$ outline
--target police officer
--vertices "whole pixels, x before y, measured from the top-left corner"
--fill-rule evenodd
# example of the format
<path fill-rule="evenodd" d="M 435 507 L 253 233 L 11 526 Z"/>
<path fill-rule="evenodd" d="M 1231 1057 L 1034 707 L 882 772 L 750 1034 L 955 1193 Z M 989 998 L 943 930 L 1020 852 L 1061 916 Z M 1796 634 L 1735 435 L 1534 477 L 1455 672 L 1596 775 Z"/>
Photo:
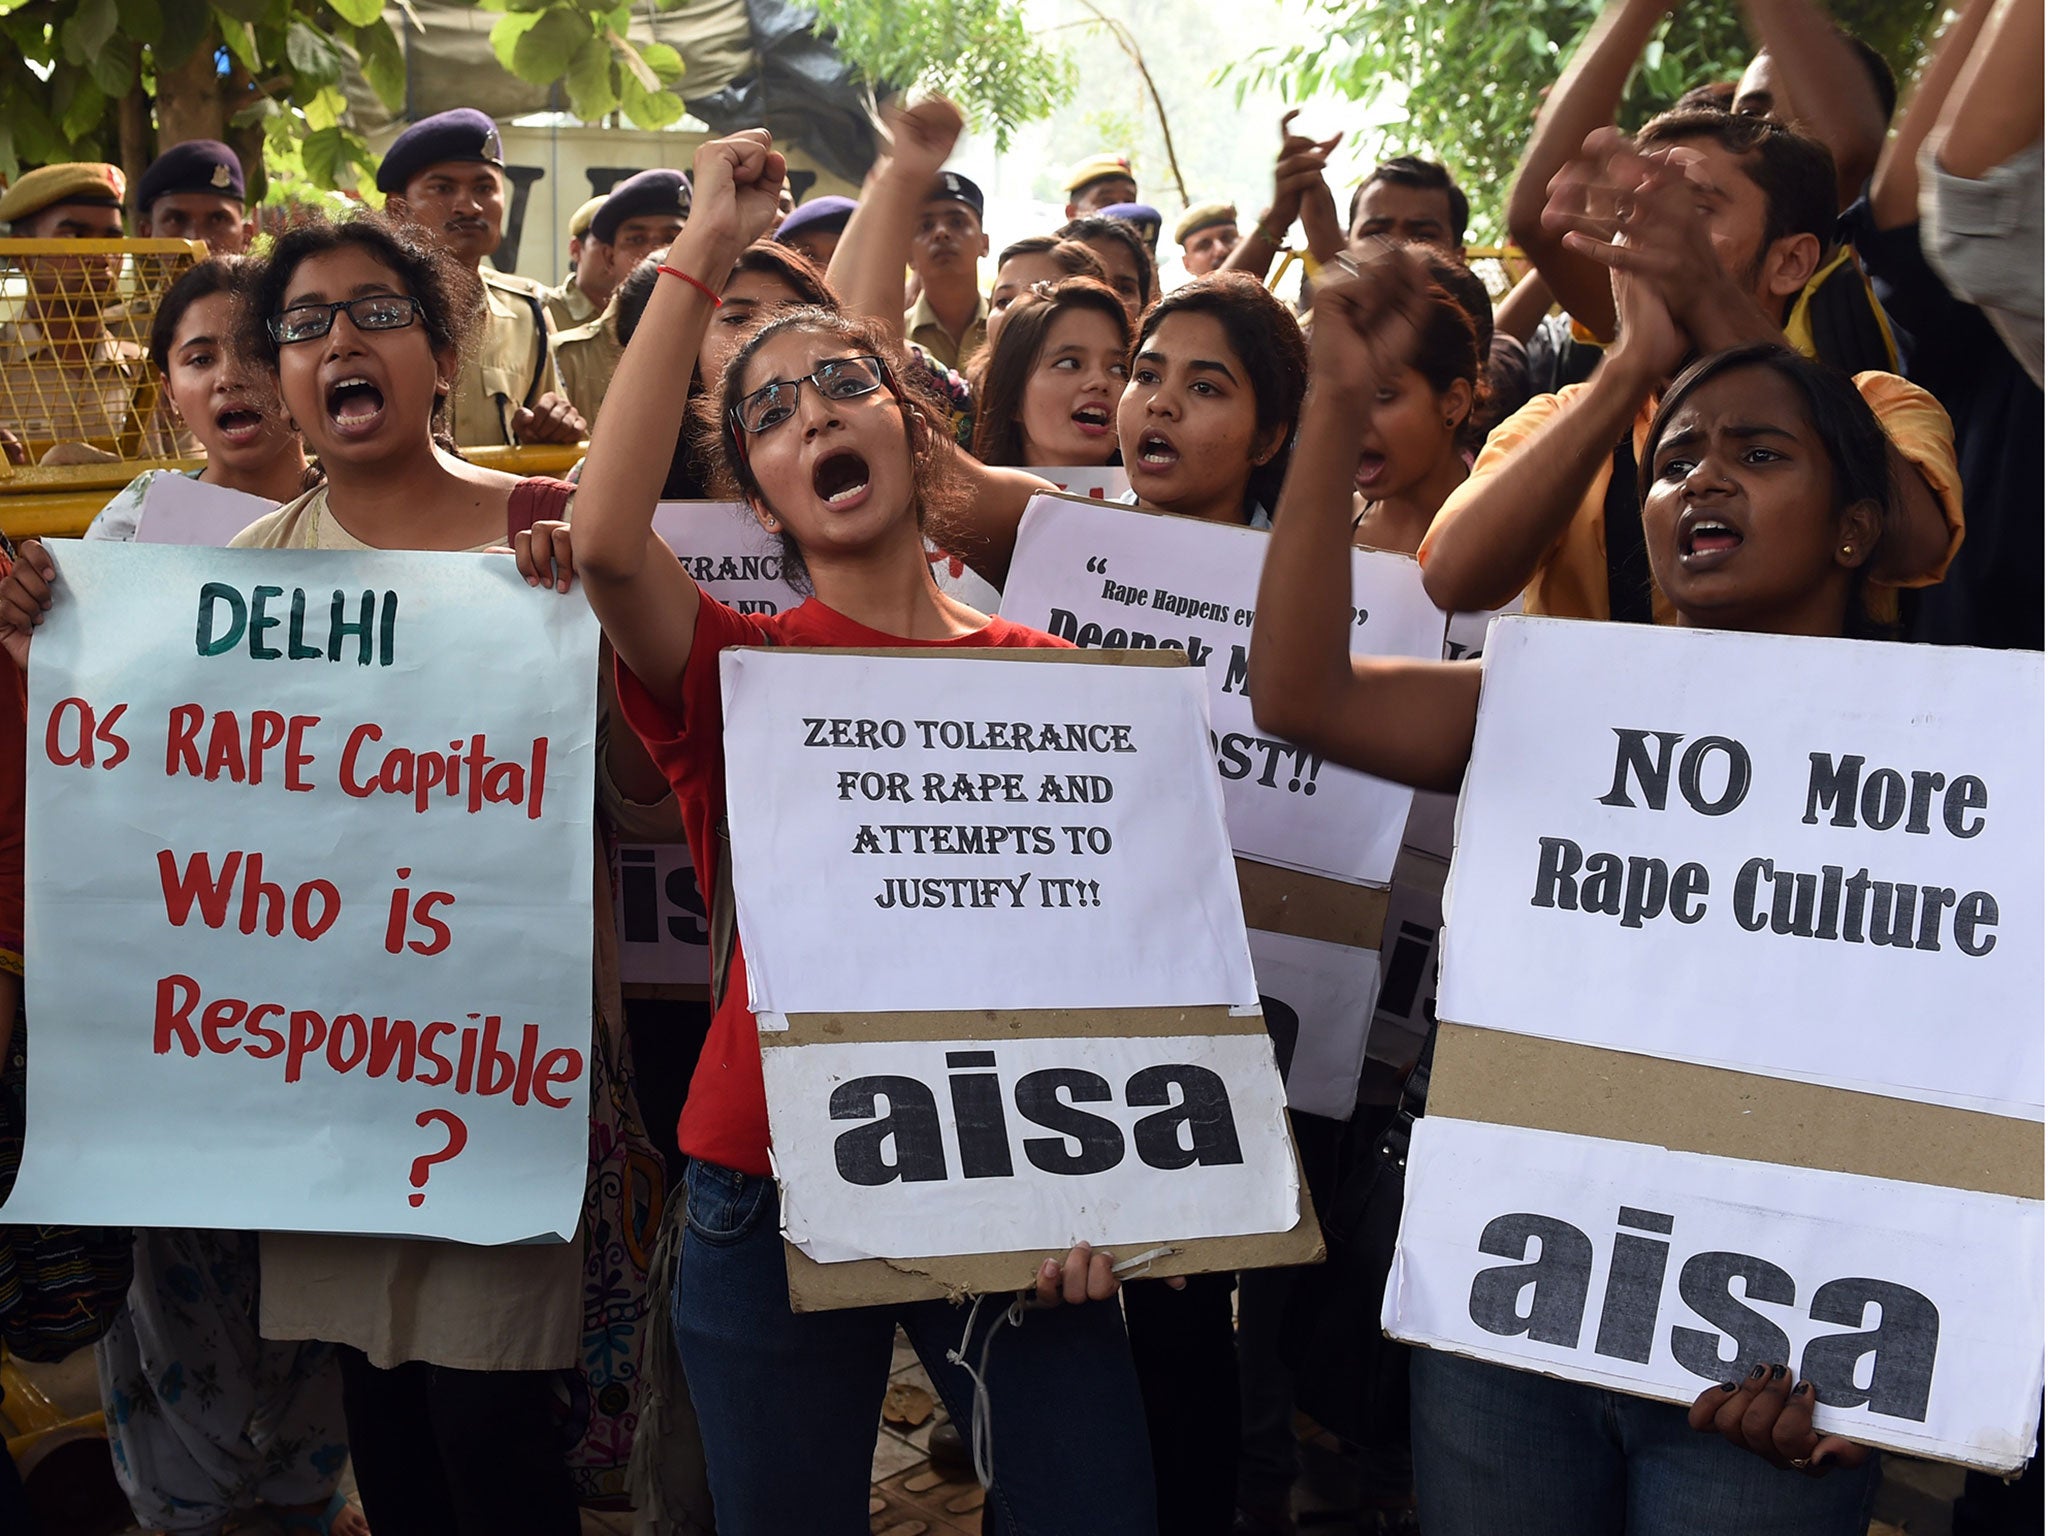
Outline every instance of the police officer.
<path fill-rule="evenodd" d="M 948 368 L 961 368 L 986 341 L 989 305 L 979 288 L 978 261 L 989 253 L 989 240 L 983 228 L 984 195 L 976 183 L 954 171 L 940 171 L 914 225 L 910 263 L 922 287 L 918 299 L 905 315 L 905 335 Z"/>
<path fill-rule="evenodd" d="M 841 236 L 856 206 L 854 199 L 836 195 L 823 195 L 800 204 L 781 223 L 773 239 L 800 252 L 822 271 L 828 268 Z"/>
<path fill-rule="evenodd" d="M 1069 169 L 1064 184 L 1068 199 L 1065 210 L 1068 221 L 1086 214 L 1098 213 L 1112 205 L 1137 203 L 1138 191 L 1128 155 L 1114 153 L 1101 153 L 1082 160 Z"/>
<path fill-rule="evenodd" d="M 247 218 L 244 169 L 236 153 L 222 142 L 200 139 L 176 144 L 153 160 L 137 183 L 136 205 L 141 236 L 205 241 L 214 256 L 243 255 L 255 229 Z"/>
<path fill-rule="evenodd" d="M 121 257 L 113 254 L 72 257 L 41 255 L 20 258 L 28 289 L 23 317 L 0 326 L 0 435 L 10 459 L 39 458 L 50 464 L 104 458 L 131 434 L 144 432 L 149 450 L 160 446 L 135 410 L 146 353 L 135 337 L 118 334 L 109 314 L 116 297 Z M 122 205 L 127 183 L 119 168 L 106 163 L 62 163 L 31 170 L 0 195 L 0 218 L 15 238 L 47 240 L 118 240 L 124 236 Z"/>
<path fill-rule="evenodd" d="M 461 260 L 478 269 L 487 312 L 479 353 L 465 366 L 448 403 L 450 429 L 459 447 L 578 442 L 586 433 L 586 423 L 561 394 L 550 353 L 550 333 L 538 288 L 484 265 L 503 237 L 504 189 L 502 147 L 496 126 L 485 113 L 460 107 L 422 119 L 404 131 L 386 153 L 375 180 L 393 216 L 416 224 Z"/>
<path fill-rule="evenodd" d="M 1219 269 L 1239 242 L 1238 211 L 1232 203 L 1210 203 L 1191 207 L 1174 228 L 1174 239 L 1181 248 L 1183 266 L 1190 276 L 1199 277 Z"/>
<path fill-rule="evenodd" d="M 593 264 L 585 265 L 583 255 L 592 217 L 606 199 L 601 195 L 589 199 L 576 209 L 569 222 L 568 273 L 561 285 L 543 291 L 542 298 L 548 318 L 557 334 L 582 324 L 595 316 L 609 298 L 610 291 Z"/>
<path fill-rule="evenodd" d="M 624 349 L 617 332 L 616 288 L 643 258 L 670 245 L 682 229 L 692 197 L 688 176 L 676 169 L 655 168 L 640 172 L 616 185 L 592 218 L 578 268 L 590 267 L 606 281 L 608 303 L 601 313 L 555 337 L 558 366 L 564 392 L 585 417 L 593 420 Z"/>

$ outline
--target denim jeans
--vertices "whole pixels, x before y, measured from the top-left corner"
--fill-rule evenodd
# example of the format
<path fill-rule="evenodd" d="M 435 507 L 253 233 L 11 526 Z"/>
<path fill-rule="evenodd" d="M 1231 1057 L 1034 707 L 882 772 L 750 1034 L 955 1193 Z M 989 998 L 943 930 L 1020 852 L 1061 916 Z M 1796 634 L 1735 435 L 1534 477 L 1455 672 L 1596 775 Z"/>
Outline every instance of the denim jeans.
<path fill-rule="evenodd" d="M 1876 1454 L 1859 1470 L 1838 1469 L 1820 1478 L 1778 1468 L 1714 1435 L 1689 1429 L 1684 1408 L 1419 1348 L 1411 1360 L 1413 1451 L 1420 1523 L 1429 1536 L 1620 1536 L 1863 1536 L 1880 1474 Z"/>
<path fill-rule="evenodd" d="M 871 1464 L 897 1324 L 902 1325 L 963 1436 L 969 1436 L 973 1386 L 966 1371 L 945 1357 L 962 1343 L 970 1307 L 939 1301 L 796 1315 L 791 1309 L 774 1182 L 693 1159 L 687 1177 L 687 1223 L 672 1306 L 676 1344 L 701 1425 L 719 1536 L 867 1536 Z M 986 1370 L 994 1481 L 987 1502 L 990 1536 L 1155 1536 L 1157 1525 L 1144 1413 L 1118 1306 L 1103 1303 L 1026 1310 L 1017 1327 L 1004 1321 L 1012 1296 L 990 1296 L 978 1312 L 966 1356 L 978 1369 L 991 1331 Z"/>

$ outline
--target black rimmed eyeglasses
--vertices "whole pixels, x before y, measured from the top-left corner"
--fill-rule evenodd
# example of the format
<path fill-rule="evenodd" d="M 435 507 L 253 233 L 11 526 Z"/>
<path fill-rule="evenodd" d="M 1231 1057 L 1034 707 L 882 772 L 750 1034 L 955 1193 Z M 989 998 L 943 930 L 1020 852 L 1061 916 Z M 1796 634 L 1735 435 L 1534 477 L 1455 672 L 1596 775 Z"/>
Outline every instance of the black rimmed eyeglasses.
<path fill-rule="evenodd" d="M 882 388 L 888 378 L 884 359 L 870 354 L 830 360 L 810 374 L 797 379 L 775 381 L 749 393 L 728 411 L 733 424 L 748 434 L 761 434 L 794 415 L 801 386 L 808 382 L 825 400 L 836 401 L 854 399 Z"/>
<path fill-rule="evenodd" d="M 338 302 L 295 305 L 267 319 L 268 334 L 281 346 L 326 337 L 338 313 L 347 311 L 354 326 L 361 331 L 394 330 L 414 325 L 423 312 L 419 299 L 405 295 L 374 294 Z"/>

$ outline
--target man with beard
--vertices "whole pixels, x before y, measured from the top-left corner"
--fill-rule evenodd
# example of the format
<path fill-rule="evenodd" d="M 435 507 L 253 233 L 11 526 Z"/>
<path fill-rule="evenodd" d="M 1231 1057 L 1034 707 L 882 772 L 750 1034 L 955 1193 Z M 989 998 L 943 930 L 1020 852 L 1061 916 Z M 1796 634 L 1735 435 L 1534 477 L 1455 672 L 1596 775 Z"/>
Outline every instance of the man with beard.
<path fill-rule="evenodd" d="M 586 436 L 586 422 L 560 393 L 550 350 L 550 332 L 538 292 L 524 281 L 501 274 L 484 263 L 501 241 L 504 210 L 504 171 L 500 138 L 494 122 L 479 110 L 458 108 L 417 121 L 393 142 L 375 179 L 393 216 L 413 223 L 479 273 L 487 316 L 477 357 L 467 362 L 448 401 L 449 429 L 458 447 L 497 446 L 518 443 L 572 443 Z"/>

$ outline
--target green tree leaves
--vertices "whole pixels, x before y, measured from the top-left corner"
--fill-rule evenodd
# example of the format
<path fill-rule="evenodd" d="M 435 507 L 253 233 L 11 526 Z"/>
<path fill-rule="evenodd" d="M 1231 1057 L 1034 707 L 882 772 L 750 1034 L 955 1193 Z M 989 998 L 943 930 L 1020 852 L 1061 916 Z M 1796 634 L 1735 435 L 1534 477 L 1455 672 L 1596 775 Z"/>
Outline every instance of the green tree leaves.
<path fill-rule="evenodd" d="M 1276 84 L 1300 100 L 1320 84 L 1357 100 L 1379 97 L 1393 86 L 1405 91 L 1405 120 L 1371 134 L 1370 150 L 1383 154 L 1411 151 L 1433 153 L 1453 169 L 1472 199 L 1475 233 L 1484 239 L 1498 234 L 1500 206 L 1546 90 L 1601 10 L 1600 0 L 1302 0 L 1319 42 L 1255 52 L 1239 76 Z M 1733 0 L 1690 0 L 1672 10 L 1630 78 L 1622 109 L 1622 125 L 1633 129 L 1695 85 L 1738 78 L 1753 50 Z M 1902 76 L 1916 63 L 1937 0 L 1833 0 L 1830 9 L 1845 29 L 1876 47 Z"/>
<path fill-rule="evenodd" d="M 951 97 L 975 126 L 993 134 L 998 150 L 1007 148 L 1011 134 L 1021 125 L 1046 117 L 1073 97 L 1078 78 L 1068 56 L 1037 41 L 1028 27 L 1021 7 L 1010 0 L 819 0 L 817 30 L 831 33 L 837 50 L 874 89 L 903 92 L 916 86 Z"/>

